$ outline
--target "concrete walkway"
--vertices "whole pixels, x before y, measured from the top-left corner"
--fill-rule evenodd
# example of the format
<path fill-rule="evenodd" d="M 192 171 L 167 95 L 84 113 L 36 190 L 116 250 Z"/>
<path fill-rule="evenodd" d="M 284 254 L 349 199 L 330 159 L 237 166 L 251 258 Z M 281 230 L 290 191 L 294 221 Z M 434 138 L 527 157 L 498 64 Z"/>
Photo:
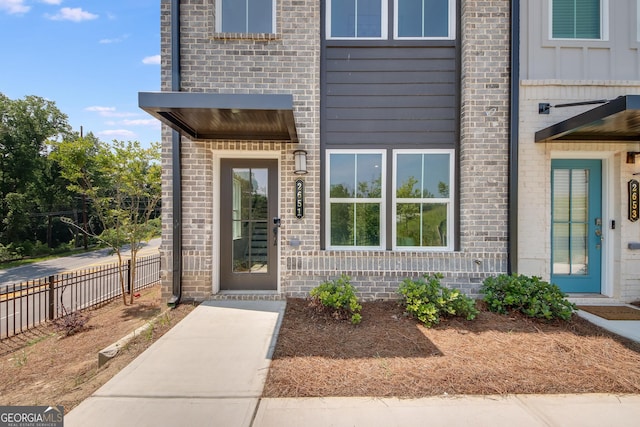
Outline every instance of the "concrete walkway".
<path fill-rule="evenodd" d="M 586 395 L 542 395 L 433 397 L 420 399 L 333 398 L 291 399 L 262 399 L 253 426 L 268 427 L 296 426 L 313 427 L 349 427 L 356 426 L 411 427 L 438 426 L 481 427 L 541 427 L 545 426 L 568 427 L 628 427 L 640 425 L 640 395 L 615 396 L 611 395 L 590 394 Z"/>
<path fill-rule="evenodd" d="M 266 378 L 277 331 L 284 312 L 285 301 L 213 301 L 203 303 L 91 396 L 65 416 L 65 427 L 134 426 L 250 426 Z"/>
<path fill-rule="evenodd" d="M 600 394 L 572 395 L 452 396 L 433 397 L 421 399 L 339 398 L 260 399 L 276 337 L 285 307 L 285 301 L 210 301 L 202 304 L 89 398 L 65 416 L 65 426 L 136 426 L 222 426 L 226 427 L 341 426 L 519 426 L 556 426 L 560 427 L 611 426 L 640 426 L 640 395 L 619 396 Z"/>

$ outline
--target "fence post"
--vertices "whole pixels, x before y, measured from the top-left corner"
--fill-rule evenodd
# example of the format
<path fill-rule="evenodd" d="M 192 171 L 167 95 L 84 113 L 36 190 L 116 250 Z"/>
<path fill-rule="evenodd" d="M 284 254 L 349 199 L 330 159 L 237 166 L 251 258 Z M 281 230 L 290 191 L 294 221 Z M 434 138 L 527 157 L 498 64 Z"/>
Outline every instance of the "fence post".
<path fill-rule="evenodd" d="M 49 293 L 48 316 L 48 320 L 54 320 L 55 310 L 55 276 L 49 276 L 48 279 Z"/>
<path fill-rule="evenodd" d="M 127 293 L 131 294 L 131 259 L 128 259 L 127 262 Z"/>

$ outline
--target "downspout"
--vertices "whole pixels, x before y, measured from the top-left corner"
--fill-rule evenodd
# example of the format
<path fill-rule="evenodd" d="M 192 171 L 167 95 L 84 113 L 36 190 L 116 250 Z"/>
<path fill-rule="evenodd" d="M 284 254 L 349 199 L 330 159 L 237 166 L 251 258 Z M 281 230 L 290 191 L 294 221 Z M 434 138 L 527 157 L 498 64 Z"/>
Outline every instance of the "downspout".
<path fill-rule="evenodd" d="M 520 0 L 511 0 L 510 54 L 510 104 L 509 127 L 509 187 L 508 214 L 507 271 L 509 275 L 517 272 L 518 248 L 518 152 L 519 128 L 519 108 L 520 46 Z"/>
<path fill-rule="evenodd" d="M 172 130 L 172 210 L 173 216 L 172 241 L 173 245 L 172 250 L 172 295 L 168 302 L 168 306 L 174 307 L 180 302 L 181 294 L 182 259 L 182 216 L 181 193 L 181 145 L 180 147 L 181 136 L 179 132 Z M 171 0 L 171 91 L 181 91 L 180 56 L 180 0 Z"/>

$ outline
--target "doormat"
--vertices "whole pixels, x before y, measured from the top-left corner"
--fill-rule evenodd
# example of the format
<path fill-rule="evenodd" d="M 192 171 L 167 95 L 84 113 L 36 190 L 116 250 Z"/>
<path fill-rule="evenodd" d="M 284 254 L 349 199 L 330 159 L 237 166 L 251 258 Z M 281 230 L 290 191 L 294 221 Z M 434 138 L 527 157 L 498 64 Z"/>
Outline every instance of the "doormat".
<path fill-rule="evenodd" d="M 588 312 L 602 318 L 609 320 L 640 320 L 640 309 L 637 309 L 626 306 L 580 306 L 579 304 L 578 309 Z"/>

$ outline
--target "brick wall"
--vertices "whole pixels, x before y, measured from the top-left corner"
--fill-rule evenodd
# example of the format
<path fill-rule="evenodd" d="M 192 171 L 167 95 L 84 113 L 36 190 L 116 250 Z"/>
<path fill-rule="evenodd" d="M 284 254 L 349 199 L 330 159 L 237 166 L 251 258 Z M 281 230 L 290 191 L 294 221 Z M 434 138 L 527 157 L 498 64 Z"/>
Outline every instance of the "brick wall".
<path fill-rule="evenodd" d="M 322 216 L 320 209 L 319 77 L 320 39 L 320 2 L 316 0 L 278 0 L 276 36 L 217 35 L 214 26 L 214 0 L 183 0 L 181 10 L 182 91 L 236 93 L 293 93 L 294 112 L 300 144 L 220 141 L 197 142 L 182 138 L 183 196 L 183 296 L 188 299 L 204 299 L 212 293 L 217 276 L 215 206 L 216 177 L 213 171 L 217 153 L 233 151 L 240 155 L 254 151 L 269 152 L 280 158 L 281 227 L 280 290 L 287 295 L 302 296 L 322 281 L 348 273 L 363 296 L 370 298 L 393 298 L 398 284 L 404 278 L 439 272 L 445 275 L 444 282 L 464 289 L 470 294 L 476 294 L 483 277 L 507 271 L 507 242 L 509 1 L 462 1 L 462 106 L 460 152 L 460 251 L 452 252 L 321 251 L 319 243 Z M 171 132 L 163 131 L 163 288 L 167 297 L 171 288 L 172 229 L 171 206 Z M 301 148 L 307 150 L 309 175 L 305 175 L 305 217 L 298 221 L 293 213 L 294 181 L 300 177 L 293 174 L 293 151 Z M 170 89 L 169 26 L 169 0 L 162 0 L 162 88 Z M 293 237 L 301 241 L 300 247 L 288 245 Z"/>
<path fill-rule="evenodd" d="M 509 81 L 509 61 L 510 1 L 463 1 L 462 6 L 462 77 L 460 163 L 460 225 L 461 247 L 463 251 L 495 252 L 505 254 L 507 249 L 508 191 L 508 153 Z"/>
<path fill-rule="evenodd" d="M 640 241 L 640 222 L 631 223 L 627 218 L 627 183 L 639 169 L 637 165 L 626 163 L 626 151 L 640 151 L 639 143 L 589 142 L 564 142 L 534 143 L 534 136 L 537 131 L 596 107 L 592 105 L 566 108 L 552 108 L 549 115 L 538 115 L 538 103 L 544 102 L 552 105 L 599 99 L 611 99 L 628 94 L 640 94 L 640 86 L 636 81 L 533 80 L 521 82 L 520 94 L 519 165 L 518 265 L 519 273 L 538 276 L 548 281 L 551 274 L 550 254 L 551 250 L 551 159 L 555 157 L 574 158 L 603 158 L 603 203 L 604 239 L 603 286 L 602 293 L 622 301 L 632 301 L 640 299 L 640 251 L 628 250 L 629 241 Z M 611 220 L 616 220 L 616 228 L 612 230 L 609 225 Z"/>

